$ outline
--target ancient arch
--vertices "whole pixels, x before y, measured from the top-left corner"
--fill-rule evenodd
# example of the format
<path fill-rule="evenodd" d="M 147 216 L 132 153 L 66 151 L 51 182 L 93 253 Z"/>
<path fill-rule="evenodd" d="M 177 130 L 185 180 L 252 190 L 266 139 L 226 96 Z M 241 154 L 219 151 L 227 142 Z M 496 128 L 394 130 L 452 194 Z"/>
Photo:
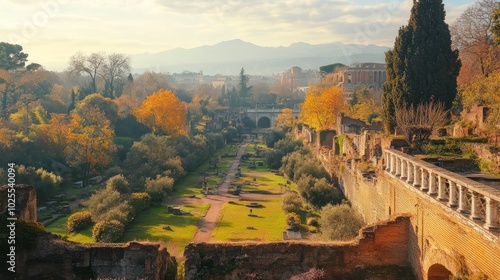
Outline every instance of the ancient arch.
<path fill-rule="evenodd" d="M 259 118 L 257 125 L 258 128 L 270 128 L 271 126 L 271 120 L 267 117 L 263 117 Z"/>
<path fill-rule="evenodd" d="M 430 280 L 448 280 L 451 275 L 452 277 L 452 273 L 444 266 L 438 263 L 430 266 L 427 273 L 427 279 Z"/>

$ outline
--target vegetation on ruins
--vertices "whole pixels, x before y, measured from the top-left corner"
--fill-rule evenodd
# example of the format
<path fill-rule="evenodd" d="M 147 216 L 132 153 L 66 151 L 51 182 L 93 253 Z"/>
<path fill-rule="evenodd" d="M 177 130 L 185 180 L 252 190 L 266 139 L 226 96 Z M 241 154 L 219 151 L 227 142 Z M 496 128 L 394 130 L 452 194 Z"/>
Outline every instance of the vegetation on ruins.
<path fill-rule="evenodd" d="M 364 224 L 363 218 L 361 216 L 356 210 L 352 208 L 346 203 L 343 203 L 339 205 L 333 205 L 329 204 L 323 207 L 320 212 L 321 238 L 325 240 L 349 240 L 355 238 L 358 234 L 359 231 Z"/>
<path fill-rule="evenodd" d="M 344 94 L 341 88 L 337 87 L 332 87 L 324 89 L 315 86 L 311 86 L 306 95 L 304 102 L 301 106 L 301 112 L 299 118 L 300 121 L 305 124 L 314 129 L 319 130 L 335 126 L 337 114 L 346 111 L 347 105 Z"/>
<path fill-rule="evenodd" d="M 457 78 L 461 65 L 458 55 L 458 50 L 451 50 L 451 38 L 448 26 L 445 22 L 445 14 L 443 1 L 423 0 L 413 2 L 413 6 L 408 24 L 400 29 L 395 41 L 394 48 L 386 53 L 386 60 L 387 78 L 383 90 L 383 118 L 386 131 L 391 131 L 396 125 L 396 109 L 402 106 L 415 106 L 432 101 L 437 102 L 443 102 L 445 109 L 450 109 L 457 92 Z"/>

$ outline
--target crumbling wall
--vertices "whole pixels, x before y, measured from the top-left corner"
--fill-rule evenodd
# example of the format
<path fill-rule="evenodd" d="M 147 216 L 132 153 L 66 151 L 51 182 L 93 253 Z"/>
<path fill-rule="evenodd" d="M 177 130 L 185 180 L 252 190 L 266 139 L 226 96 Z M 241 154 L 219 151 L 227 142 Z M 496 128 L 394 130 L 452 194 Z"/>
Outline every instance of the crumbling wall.
<path fill-rule="evenodd" d="M 20 279 L 88 279 L 101 278 L 124 279 L 175 279 L 177 267 L 175 259 L 171 257 L 165 248 L 160 248 L 160 244 L 135 242 L 110 244 L 77 244 L 63 241 L 50 234 L 46 234 L 38 239 L 35 248 L 17 252 L 16 273 L 5 271 L 0 272 L 0 279 L 12 279 L 12 275 Z"/>
<path fill-rule="evenodd" d="M 37 221 L 37 209 L 36 192 L 34 187 L 28 185 L 20 184 L 15 185 L 15 207 L 16 217 L 21 220 L 32 221 Z M 8 199 L 9 189 L 8 185 L 2 185 L 0 188 L 0 214 L 5 212 L 7 210 L 9 201 Z"/>
<path fill-rule="evenodd" d="M 289 279 L 290 276 L 307 271 L 312 268 L 323 268 L 331 279 L 348 279 L 360 269 L 367 269 L 393 266 L 406 268 L 411 271 L 407 259 L 408 250 L 407 241 L 407 236 L 409 217 L 401 216 L 385 222 L 363 228 L 360 237 L 353 242 L 335 243 L 289 242 L 261 243 L 191 243 L 185 248 L 186 264 L 185 262 L 186 280 L 195 279 L 244 279 L 246 275 L 254 274 L 264 279 Z"/>
<path fill-rule="evenodd" d="M 51 234 L 42 232 L 42 236 L 35 235 L 34 232 L 24 232 L 16 231 L 16 244 L 10 244 L 16 246 L 15 273 L 8 271 L 5 264 L 0 272 L 0 279 L 92 279 L 101 278 L 124 279 L 175 279 L 177 268 L 175 258 L 171 257 L 165 248 L 161 248 L 158 243 L 140 243 L 136 242 L 105 244 L 78 244 L 64 241 Z M 36 192 L 32 186 L 24 185 L 16 185 L 16 213 L 18 218 L 16 230 L 24 221 L 36 222 Z M 8 206 L 7 193 L 9 188 L 5 185 L 0 187 L 0 227 L 0 246 L 3 259 L 9 251 L 8 240 L 9 235 L 4 224 L 7 220 L 6 210 Z M 33 239 L 33 244 L 19 244 L 23 242 L 30 243 Z"/>

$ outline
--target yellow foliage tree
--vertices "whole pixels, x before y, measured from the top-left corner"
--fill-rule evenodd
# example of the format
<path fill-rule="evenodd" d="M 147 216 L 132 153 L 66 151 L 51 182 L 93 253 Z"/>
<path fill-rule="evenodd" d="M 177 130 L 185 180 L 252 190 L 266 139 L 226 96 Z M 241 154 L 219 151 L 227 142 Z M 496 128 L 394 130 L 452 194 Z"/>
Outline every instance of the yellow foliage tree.
<path fill-rule="evenodd" d="M 342 90 L 337 87 L 333 87 L 322 89 L 312 86 L 307 93 L 301 108 L 300 120 L 305 124 L 314 129 L 319 130 L 335 126 L 337 114 L 346 110 L 347 106 L 345 97 Z"/>
<path fill-rule="evenodd" d="M 105 114 L 95 107 L 85 107 L 81 112 L 72 114 L 69 127 L 70 129 L 67 140 L 67 145 L 65 150 L 68 160 L 72 166 L 82 166 L 84 173 L 84 185 L 88 179 L 91 170 L 99 165 L 104 166 L 111 162 L 111 153 L 117 148 L 113 142 L 114 132 L 110 126 L 110 121 L 106 118 Z"/>
<path fill-rule="evenodd" d="M 293 126 L 294 119 L 293 114 L 293 110 L 289 108 L 286 108 L 281 110 L 281 114 L 277 116 L 276 121 L 276 125 L 279 126 Z"/>
<path fill-rule="evenodd" d="M 186 120 L 186 110 L 185 105 L 177 98 L 173 92 L 167 89 L 164 89 L 154 93 L 146 98 L 142 103 L 140 107 L 133 111 L 133 115 L 137 118 L 138 121 L 146 125 L 152 129 L 153 133 L 157 133 L 159 130 L 169 135 L 181 135 L 186 133 L 184 127 Z"/>

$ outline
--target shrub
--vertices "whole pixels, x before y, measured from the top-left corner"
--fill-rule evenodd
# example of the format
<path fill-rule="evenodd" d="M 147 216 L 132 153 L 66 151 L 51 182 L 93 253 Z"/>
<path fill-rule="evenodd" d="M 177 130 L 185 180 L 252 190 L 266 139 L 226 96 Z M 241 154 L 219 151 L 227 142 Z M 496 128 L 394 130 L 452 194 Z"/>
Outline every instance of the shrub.
<path fill-rule="evenodd" d="M 86 228 L 92 224 L 92 216 L 90 211 L 81 211 L 79 212 L 74 213 L 68 218 L 67 223 L 67 227 L 70 232 L 81 230 Z"/>
<path fill-rule="evenodd" d="M 286 220 L 288 225 L 293 226 L 300 226 L 301 221 L 300 217 L 297 213 L 291 212 L 286 215 Z"/>
<path fill-rule="evenodd" d="M 121 174 L 111 177 L 106 183 L 106 188 L 114 189 L 115 190 L 121 193 L 126 193 L 130 192 L 130 189 L 129 184 L 125 177 Z"/>
<path fill-rule="evenodd" d="M 316 208 L 320 208 L 330 203 L 340 203 L 342 198 L 342 194 L 339 189 L 332 184 L 328 182 L 325 178 L 318 179 L 308 175 L 302 177 L 297 181 L 297 185 L 300 195 L 309 203 Z"/>
<path fill-rule="evenodd" d="M 122 174 L 123 172 L 122 168 L 121 168 L 118 166 L 114 166 L 110 168 L 105 172 L 105 177 L 108 178 L 110 178 L 114 176 Z"/>
<path fill-rule="evenodd" d="M 354 209 L 352 209 L 348 204 L 344 203 L 336 206 L 329 204 L 322 208 L 320 213 L 321 219 L 320 217 L 322 238 L 326 240 L 349 240 L 355 238 L 364 223 L 363 219 L 359 213 Z"/>
<path fill-rule="evenodd" d="M 153 202 L 161 202 L 163 199 L 172 188 L 174 183 L 173 179 L 167 176 L 162 177 L 159 175 L 157 175 L 156 179 L 147 178 L 145 184 L 146 188 L 146 192 L 150 195 Z"/>
<path fill-rule="evenodd" d="M 118 206 L 121 202 L 120 201 L 120 193 L 113 189 L 108 188 L 101 190 L 96 193 L 89 198 L 89 200 L 84 203 L 87 207 L 91 214 L 93 221 L 97 222 L 103 219 L 102 217 L 111 209 Z"/>
<path fill-rule="evenodd" d="M 289 213 L 290 212 L 294 212 L 298 213 L 300 211 L 302 204 L 302 202 L 299 194 L 293 191 L 284 194 L 283 197 L 282 208 L 285 212 Z"/>
<path fill-rule="evenodd" d="M 132 193 L 128 201 L 128 204 L 133 208 L 136 215 L 138 214 L 149 207 L 151 203 L 151 197 L 148 193 L 142 192 L 138 193 Z"/>
<path fill-rule="evenodd" d="M 319 224 L 318 219 L 314 217 L 311 217 L 307 219 L 307 224 L 308 226 L 312 226 L 316 227 L 320 225 Z"/>
<path fill-rule="evenodd" d="M 92 230 L 92 235 L 93 239 L 97 242 L 115 242 L 120 239 L 123 235 L 125 228 L 123 224 L 116 220 L 112 220 L 110 221 L 102 221 L 95 224 Z"/>

